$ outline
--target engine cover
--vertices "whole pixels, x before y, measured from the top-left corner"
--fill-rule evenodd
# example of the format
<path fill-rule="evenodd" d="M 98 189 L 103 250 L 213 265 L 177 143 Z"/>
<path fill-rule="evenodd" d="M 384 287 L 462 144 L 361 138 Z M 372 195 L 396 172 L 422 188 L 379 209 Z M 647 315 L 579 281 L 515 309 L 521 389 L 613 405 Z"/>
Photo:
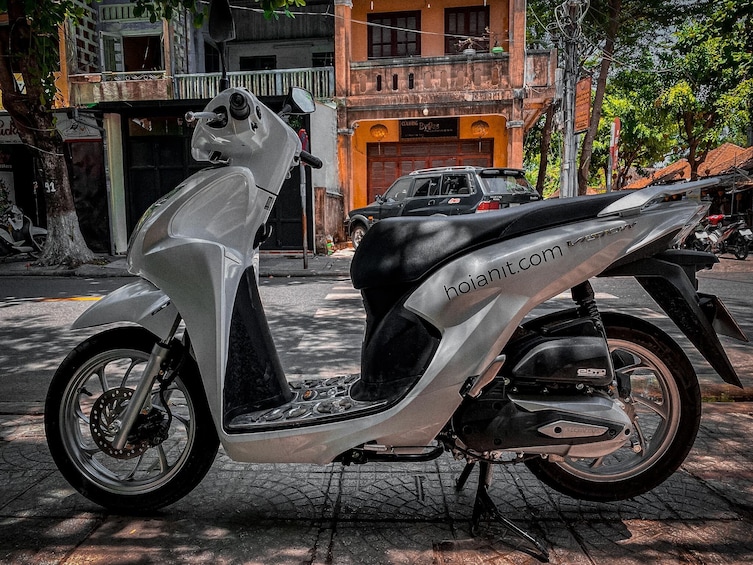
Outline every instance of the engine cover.
<path fill-rule="evenodd" d="M 478 452 L 509 451 L 580 457 L 599 457 L 610 453 L 621 447 L 633 431 L 631 420 L 620 402 L 601 395 L 585 396 L 527 396 L 495 398 L 493 387 L 476 399 L 466 399 L 453 418 L 453 427 L 459 439 L 469 448 Z"/>
<path fill-rule="evenodd" d="M 533 381 L 544 383 L 566 383 L 583 384 L 591 386 L 607 386 L 613 379 L 609 353 L 605 340 L 601 337 L 581 336 L 570 336 L 547 339 L 531 345 L 517 360 L 513 361 L 509 375 L 514 382 Z"/>

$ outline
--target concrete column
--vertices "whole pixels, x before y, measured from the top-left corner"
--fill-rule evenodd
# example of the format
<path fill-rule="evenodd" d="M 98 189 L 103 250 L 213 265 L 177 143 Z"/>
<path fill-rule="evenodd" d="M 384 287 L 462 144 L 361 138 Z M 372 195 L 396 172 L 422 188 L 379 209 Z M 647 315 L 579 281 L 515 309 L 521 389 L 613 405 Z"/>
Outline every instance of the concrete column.
<path fill-rule="evenodd" d="M 346 210 L 350 210 L 353 206 L 351 153 L 352 149 L 352 130 L 349 124 L 347 104 L 347 97 L 350 91 L 351 30 L 352 0 L 334 0 L 335 16 L 335 101 L 337 105 L 337 132 L 338 176 L 339 188 L 343 195 L 343 203 Z"/>
<path fill-rule="evenodd" d="M 512 105 L 507 123 L 508 143 L 508 161 L 507 166 L 518 168 L 523 168 L 523 149 L 524 127 L 523 113 L 524 99 L 526 95 L 524 87 L 525 83 L 526 42 L 526 0 L 509 0 L 509 22 L 510 84 L 513 91 Z"/>
<path fill-rule="evenodd" d="M 108 180 L 107 185 L 107 192 L 110 223 L 111 250 L 113 254 L 123 254 L 127 251 L 128 236 L 126 216 L 125 176 L 123 152 L 123 142 L 121 128 L 121 118 L 119 114 L 108 113 L 103 116 L 105 154 Z"/>

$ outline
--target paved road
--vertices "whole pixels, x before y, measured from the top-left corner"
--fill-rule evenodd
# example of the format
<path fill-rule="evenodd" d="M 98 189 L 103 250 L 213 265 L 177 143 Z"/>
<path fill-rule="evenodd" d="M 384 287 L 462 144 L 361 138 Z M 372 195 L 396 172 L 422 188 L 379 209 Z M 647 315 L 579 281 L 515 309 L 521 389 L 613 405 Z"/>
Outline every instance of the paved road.
<path fill-rule="evenodd" d="M 102 511 L 71 490 L 54 467 L 46 447 L 38 402 L 11 403 L 0 397 L 0 563 L 118 564 L 130 563 L 377 564 L 536 563 L 536 559 L 500 526 L 485 523 L 478 538 L 469 534 L 475 478 L 458 494 L 453 485 L 463 465 L 446 456 L 429 463 L 354 466 L 254 465 L 233 463 L 221 452 L 208 476 L 193 493 L 160 513 L 146 517 L 117 516 Z M 504 514 L 545 541 L 554 564 L 703 563 L 753 563 L 753 453 L 753 405 L 744 403 L 706 403 L 700 435 L 688 460 L 671 479 L 647 495 L 619 503 L 599 504 L 578 502 L 543 487 L 524 467 L 497 468 L 491 494 Z M 316 299 L 308 313 L 283 311 L 287 293 L 299 292 L 300 283 L 294 280 L 261 289 L 270 304 L 270 321 L 277 338 L 286 341 L 291 356 L 284 361 L 289 372 L 306 371 L 310 366 L 342 368 L 334 356 L 356 359 L 364 319 L 357 316 L 358 298 L 344 281 L 328 281 L 316 289 L 305 287 Z M 55 363 L 38 360 L 38 348 L 55 357 L 63 353 L 60 328 L 44 330 L 45 323 L 56 323 L 84 305 L 71 301 L 53 302 L 42 310 L 71 309 L 67 314 L 51 314 L 48 322 L 15 314 L 27 301 L 1 299 L 3 331 L 14 321 L 13 333 L 26 331 L 26 339 L 13 344 L 19 356 L 27 352 L 28 373 L 49 373 Z M 625 299 L 608 287 L 602 287 L 602 301 L 619 304 Z M 748 308 L 743 293 L 732 301 L 734 310 Z M 334 327 L 346 328 L 350 339 L 346 343 Z M 739 355 L 750 355 L 750 346 L 742 347 Z M 652 309 L 642 313 L 661 321 Z M 6 380 L 8 365 L 0 365 Z M 313 331 L 300 330 L 307 323 Z"/>

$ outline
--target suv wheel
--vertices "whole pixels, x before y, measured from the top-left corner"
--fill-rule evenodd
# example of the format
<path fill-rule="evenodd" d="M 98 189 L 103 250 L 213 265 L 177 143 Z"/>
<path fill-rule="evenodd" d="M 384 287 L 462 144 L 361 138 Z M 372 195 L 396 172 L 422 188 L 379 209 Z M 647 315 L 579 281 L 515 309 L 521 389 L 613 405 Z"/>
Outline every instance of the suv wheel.
<path fill-rule="evenodd" d="M 352 227 L 350 236 L 353 244 L 354 248 L 358 247 L 367 230 L 365 226 L 361 223 L 357 223 Z"/>

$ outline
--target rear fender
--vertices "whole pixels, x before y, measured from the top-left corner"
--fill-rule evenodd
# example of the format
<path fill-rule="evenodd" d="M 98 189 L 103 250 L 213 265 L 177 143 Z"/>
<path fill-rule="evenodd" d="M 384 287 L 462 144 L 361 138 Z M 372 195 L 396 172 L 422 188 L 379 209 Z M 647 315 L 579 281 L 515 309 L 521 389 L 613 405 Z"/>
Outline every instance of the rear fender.
<path fill-rule="evenodd" d="M 687 250 L 671 250 L 652 257 L 638 260 L 605 272 L 600 276 L 633 276 L 694 345 L 725 382 L 743 388 L 741 383 L 718 338 L 717 332 L 744 341 L 749 341 L 717 296 L 697 293 L 696 271 L 716 262 L 716 258 L 707 253 Z"/>
<path fill-rule="evenodd" d="M 141 279 L 124 286 L 112 292 L 94 304 L 88 309 L 73 323 L 72 328 L 77 329 L 119 322 L 132 322 L 142 326 L 163 340 L 168 337 L 178 315 L 177 309 L 167 295 L 161 290 L 145 280 Z"/>

